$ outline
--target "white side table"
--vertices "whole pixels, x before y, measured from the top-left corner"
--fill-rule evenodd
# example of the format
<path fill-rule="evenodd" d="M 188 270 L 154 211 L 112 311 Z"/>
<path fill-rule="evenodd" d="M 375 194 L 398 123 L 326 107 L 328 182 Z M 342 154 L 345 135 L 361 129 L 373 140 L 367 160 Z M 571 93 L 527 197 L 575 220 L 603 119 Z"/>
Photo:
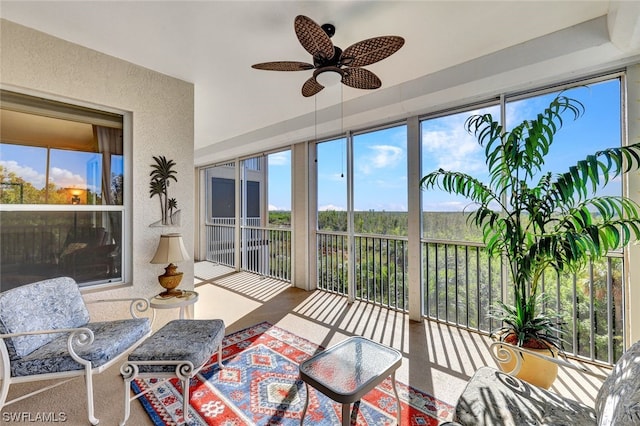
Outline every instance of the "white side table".
<path fill-rule="evenodd" d="M 185 308 L 196 303 L 200 295 L 196 291 L 183 290 L 180 294 L 167 297 L 159 295 L 154 296 L 150 300 L 150 307 L 156 309 L 173 309 L 180 308 L 179 316 L 180 320 L 185 318 Z M 193 319 L 193 315 L 188 311 L 188 319 Z"/>

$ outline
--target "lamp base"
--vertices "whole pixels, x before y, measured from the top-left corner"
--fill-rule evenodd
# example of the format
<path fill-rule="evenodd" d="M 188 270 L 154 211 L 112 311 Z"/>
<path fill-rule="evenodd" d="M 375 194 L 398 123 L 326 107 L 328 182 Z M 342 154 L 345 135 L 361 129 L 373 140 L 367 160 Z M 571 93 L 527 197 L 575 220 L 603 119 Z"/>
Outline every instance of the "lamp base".
<path fill-rule="evenodd" d="M 160 284 L 166 290 L 159 295 L 162 297 L 170 297 L 177 296 L 182 294 L 182 290 L 176 290 L 176 287 L 178 287 L 181 281 L 183 276 L 183 272 L 177 272 L 177 266 L 171 263 L 165 269 L 165 274 L 158 276 L 158 280 Z"/>
<path fill-rule="evenodd" d="M 175 289 L 171 290 L 166 290 L 158 294 L 158 297 L 163 298 L 169 298 L 180 297 L 184 293 L 183 290 L 178 289 Z"/>

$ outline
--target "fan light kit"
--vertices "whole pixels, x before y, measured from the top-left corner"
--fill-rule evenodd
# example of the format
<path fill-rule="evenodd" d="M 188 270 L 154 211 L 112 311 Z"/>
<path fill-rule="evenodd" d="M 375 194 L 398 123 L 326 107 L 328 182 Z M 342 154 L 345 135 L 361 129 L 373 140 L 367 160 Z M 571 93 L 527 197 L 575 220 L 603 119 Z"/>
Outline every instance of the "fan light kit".
<path fill-rule="evenodd" d="M 337 71 L 333 70 L 325 70 L 317 74 L 314 73 L 317 83 L 324 87 L 328 87 L 336 85 L 342 81 L 343 74 Z"/>
<path fill-rule="evenodd" d="M 315 95 L 330 84 L 340 81 L 347 86 L 362 89 L 376 89 L 382 86 L 381 80 L 372 72 L 362 67 L 379 61 L 386 58 L 394 53 L 404 45 L 404 38 L 397 36 L 383 36 L 367 39 L 356 43 L 343 50 L 333 44 L 330 38 L 335 34 L 335 27 L 330 24 L 319 25 L 306 16 L 298 15 L 294 21 L 294 30 L 299 41 L 306 51 L 312 55 L 313 64 L 295 61 L 282 61 L 259 63 L 251 66 L 255 69 L 277 71 L 297 71 L 314 70 L 313 74 L 302 86 L 302 96 L 309 97 Z"/>

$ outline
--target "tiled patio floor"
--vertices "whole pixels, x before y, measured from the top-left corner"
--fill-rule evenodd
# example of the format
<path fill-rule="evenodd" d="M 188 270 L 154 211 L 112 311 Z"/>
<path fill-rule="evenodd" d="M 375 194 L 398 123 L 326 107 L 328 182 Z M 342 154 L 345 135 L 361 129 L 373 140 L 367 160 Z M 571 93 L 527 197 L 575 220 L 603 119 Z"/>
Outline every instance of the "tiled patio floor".
<path fill-rule="evenodd" d="M 262 321 L 268 321 L 326 347 L 334 344 L 352 335 L 361 335 L 400 350 L 404 357 L 402 366 L 397 373 L 398 379 L 452 404 L 457 400 L 470 376 L 481 366 L 495 364 L 489 353 L 490 340 L 487 336 L 441 323 L 424 320 L 419 322 L 410 321 L 407 314 L 356 301 L 349 305 L 345 297 L 321 291 L 308 292 L 292 287 L 287 283 L 247 273 L 230 273 L 222 267 L 203 262 L 196 265 L 196 289 L 200 294 L 200 299 L 195 307 L 195 318 L 223 318 L 227 325 L 227 332 L 236 331 Z M 562 367 L 559 376 L 551 390 L 589 405 L 593 404 L 601 379 Z M 607 375 L 608 369 L 587 366 Z"/>
<path fill-rule="evenodd" d="M 228 334 L 265 320 L 325 347 L 332 345 L 352 335 L 362 335 L 400 350 L 403 355 L 403 362 L 396 376 L 400 380 L 454 405 L 469 378 L 479 366 L 495 365 L 489 354 L 490 339 L 486 336 L 440 323 L 425 320 L 417 322 L 410 321 L 408 315 L 361 302 L 348 303 L 345 297 L 320 291 L 309 292 L 293 288 L 289 284 L 248 273 L 236 273 L 228 268 L 206 262 L 198 262 L 195 268 L 195 285 L 200 297 L 194 308 L 196 318 L 219 318 L 225 321 Z M 86 424 L 86 400 L 81 379 L 76 379 L 55 389 L 5 407 L 1 413 L 64 413 L 68 424 Z M 123 408 L 123 382 L 117 364 L 94 378 L 96 415 L 104 426 L 117 425 L 122 418 Z M 591 405 L 602 380 L 572 370 L 561 369 L 552 391 Z M 153 424 L 140 404 L 133 403 L 129 424 L 138 426 Z M 43 383 L 18 385 L 10 390 L 10 397 L 24 394 L 27 390 L 42 387 Z M 154 328 L 160 327 L 164 321 L 177 317 L 177 310 L 164 310 Z M 608 369 L 589 367 L 607 374 Z"/>

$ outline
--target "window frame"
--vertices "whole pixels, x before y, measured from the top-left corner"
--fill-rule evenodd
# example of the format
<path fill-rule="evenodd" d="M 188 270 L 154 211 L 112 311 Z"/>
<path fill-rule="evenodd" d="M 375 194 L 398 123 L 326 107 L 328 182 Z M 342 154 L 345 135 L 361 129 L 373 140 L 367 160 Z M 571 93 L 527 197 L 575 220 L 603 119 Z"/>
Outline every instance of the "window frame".
<path fill-rule="evenodd" d="M 133 192 L 132 188 L 133 174 L 132 144 L 133 138 L 133 117 L 131 111 L 124 110 L 87 101 L 77 100 L 23 89 L 0 85 L 3 95 L 8 92 L 32 100 L 34 104 L 28 106 L 27 110 L 20 111 L 33 114 L 37 111 L 41 113 L 47 111 L 46 105 L 61 106 L 60 111 L 56 111 L 55 118 L 62 118 L 69 113 L 65 105 L 74 111 L 88 110 L 85 122 L 97 125 L 110 123 L 97 119 L 90 111 L 96 111 L 105 115 L 121 116 L 122 122 L 122 131 L 123 145 L 122 149 L 124 185 L 123 184 L 122 205 L 87 204 L 83 205 L 59 204 L 0 204 L 0 213 L 5 212 L 35 211 L 42 212 L 87 212 L 91 211 L 106 212 L 121 211 L 121 222 L 120 273 L 115 278 L 78 282 L 80 289 L 97 289 L 114 287 L 131 282 L 133 265 L 131 232 L 132 226 L 132 214 Z M 66 117 L 74 116 L 71 114 Z"/>

